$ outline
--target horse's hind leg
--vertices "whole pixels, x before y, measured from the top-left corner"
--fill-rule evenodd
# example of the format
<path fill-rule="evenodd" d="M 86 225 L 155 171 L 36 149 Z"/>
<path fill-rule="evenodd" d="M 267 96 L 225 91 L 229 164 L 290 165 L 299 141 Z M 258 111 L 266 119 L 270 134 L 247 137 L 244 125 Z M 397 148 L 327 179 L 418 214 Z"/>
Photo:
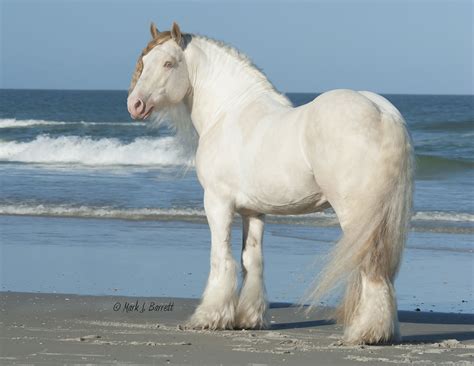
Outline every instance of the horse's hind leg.
<path fill-rule="evenodd" d="M 376 275 L 369 270 L 363 270 L 354 274 L 348 285 L 345 298 L 341 308 L 341 316 L 345 326 L 344 338 L 346 342 L 353 344 L 356 343 L 366 343 L 371 344 L 385 342 L 396 341 L 400 339 L 397 312 L 397 307 L 393 282 L 390 278 Z"/>
<path fill-rule="evenodd" d="M 211 231 L 211 261 L 210 272 L 207 285 L 200 304 L 191 318 L 189 323 L 189 327 L 207 329 L 233 329 L 234 325 L 236 301 L 237 279 L 236 264 L 232 256 L 230 239 L 231 237 L 231 227 L 234 212 L 232 206 L 229 202 L 215 194 L 206 190 L 204 200 L 204 204 L 208 221 Z"/>
<path fill-rule="evenodd" d="M 381 214 L 382 218 L 370 224 L 362 225 L 360 222 L 356 225 L 346 225 L 342 241 L 348 243 L 345 253 L 350 255 L 351 259 L 359 262 L 350 275 L 347 282 L 346 293 L 339 309 L 338 320 L 345 325 L 344 336 L 345 341 L 352 344 L 363 343 L 372 344 L 396 341 L 400 339 L 397 311 L 397 305 L 394 284 L 394 280 L 400 263 L 403 239 L 393 232 L 404 231 L 402 226 L 390 224 L 390 214 Z M 357 221 L 361 220 L 361 216 L 357 216 Z"/>
<path fill-rule="evenodd" d="M 265 314 L 267 307 L 267 303 L 265 297 L 265 290 L 263 280 L 263 261 L 262 244 L 264 225 L 264 215 L 253 217 L 243 217 L 243 235 L 242 258 L 243 283 L 238 302 L 236 320 L 236 327 L 244 329 L 261 329 L 266 327 Z"/>

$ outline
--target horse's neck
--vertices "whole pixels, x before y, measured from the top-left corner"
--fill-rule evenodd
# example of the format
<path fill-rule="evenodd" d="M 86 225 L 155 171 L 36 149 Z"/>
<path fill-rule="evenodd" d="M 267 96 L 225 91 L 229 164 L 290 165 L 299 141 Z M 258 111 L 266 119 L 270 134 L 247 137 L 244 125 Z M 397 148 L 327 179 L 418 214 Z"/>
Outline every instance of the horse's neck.
<path fill-rule="evenodd" d="M 187 65 L 192 86 L 192 94 L 189 101 L 192 121 L 200 135 L 217 122 L 222 121 L 229 113 L 236 112 L 241 113 L 247 110 L 251 111 L 253 118 L 258 118 L 260 114 L 264 114 L 271 110 L 291 106 L 291 102 L 284 96 L 277 92 L 263 74 L 244 57 L 231 48 L 211 40 L 200 37 L 193 37 L 192 41 L 188 44 L 185 52 Z"/>

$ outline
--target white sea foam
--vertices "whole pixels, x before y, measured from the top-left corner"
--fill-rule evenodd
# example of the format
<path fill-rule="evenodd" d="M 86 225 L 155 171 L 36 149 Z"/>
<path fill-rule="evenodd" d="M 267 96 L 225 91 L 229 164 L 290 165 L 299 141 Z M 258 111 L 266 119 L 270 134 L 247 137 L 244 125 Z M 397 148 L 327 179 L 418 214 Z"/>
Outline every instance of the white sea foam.
<path fill-rule="evenodd" d="M 413 215 L 412 220 L 425 221 L 439 221 L 460 222 L 474 222 L 474 214 L 468 213 L 453 212 L 431 211 L 420 211 L 422 212 L 417 212 Z"/>
<path fill-rule="evenodd" d="M 30 119 L 26 120 L 8 119 L 0 119 L 0 128 L 22 128 L 35 126 L 48 125 L 55 125 L 59 126 L 64 125 L 70 125 L 79 124 L 87 126 L 88 125 L 107 125 L 111 126 L 114 125 L 118 125 L 128 127 L 144 126 L 147 124 L 143 122 L 125 123 L 127 122 L 84 122 L 86 121 L 76 122 L 54 121 Z"/>
<path fill-rule="evenodd" d="M 64 125 L 67 123 L 65 122 L 53 121 L 39 120 L 29 119 L 31 120 L 27 120 L 5 119 L 0 119 L 0 128 L 11 128 L 28 127 L 36 125 Z"/>
<path fill-rule="evenodd" d="M 118 208 L 103 206 L 102 207 L 78 206 L 63 204 L 65 205 L 50 205 L 44 204 L 32 205 L 28 204 L 10 205 L 0 205 L 0 215 L 44 216 L 65 217 L 100 218 L 137 220 L 152 219 L 162 219 L 205 218 L 204 210 L 187 208 L 177 209 L 171 208 L 167 209 L 155 208 Z"/>
<path fill-rule="evenodd" d="M 146 220 L 181 220 L 203 222 L 206 220 L 204 209 L 188 208 L 119 208 L 103 206 L 99 207 L 79 205 L 61 204 L 56 205 L 46 204 L 7 204 L 5 205 L 0 205 L 0 215 L 39 216 L 88 218 L 105 219 Z M 305 215 L 268 216 L 268 221 L 276 223 L 303 224 L 311 225 L 330 226 L 338 224 L 335 214 L 328 212 L 319 212 Z"/>
<path fill-rule="evenodd" d="M 12 141 L 8 142 L 0 142 L 0 161 L 36 163 L 63 164 L 75 164 L 95 166 L 114 165 L 180 165 L 188 163 L 174 137 L 154 138 L 138 138 L 128 144 L 114 138 L 91 139 L 87 137 L 65 136 L 53 138 L 46 135 L 40 135 L 34 140 L 27 142 Z"/>
<path fill-rule="evenodd" d="M 79 217 L 98 218 L 121 219 L 139 220 L 148 219 L 188 219 L 205 220 L 205 210 L 194 208 L 120 208 L 105 206 L 91 206 L 64 204 L 53 205 L 49 204 L 28 204 L 6 204 L 0 205 L 0 215 L 54 216 L 61 217 Z M 268 222 L 295 223 L 331 225 L 337 224 L 337 217 L 333 212 L 328 211 L 301 215 L 296 215 L 280 216 L 268 215 Z M 436 222 L 438 221 L 451 222 L 463 222 L 470 223 L 474 222 L 474 215 L 469 213 L 428 212 L 418 212 L 414 214 L 412 220 Z"/>

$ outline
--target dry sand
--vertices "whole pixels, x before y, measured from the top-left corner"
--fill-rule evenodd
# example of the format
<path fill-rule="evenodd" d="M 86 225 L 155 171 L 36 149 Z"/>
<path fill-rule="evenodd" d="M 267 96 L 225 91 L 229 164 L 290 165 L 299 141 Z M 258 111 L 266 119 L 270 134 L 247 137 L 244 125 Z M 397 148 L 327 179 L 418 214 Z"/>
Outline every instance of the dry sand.
<path fill-rule="evenodd" d="M 474 315 L 413 312 L 400 312 L 403 342 L 395 345 L 377 346 L 345 346 L 340 343 L 341 327 L 323 319 L 325 314 L 313 313 L 307 316 L 299 308 L 286 304 L 272 304 L 270 309 L 271 329 L 259 331 L 205 331 L 185 330 L 182 326 L 197 304 L 197 300 L 177 298 L 137 298 L 1 292 L 0 297 L 0 365 L 20 364 L 49 365 L 67 364 L 184 365 L 381 365 L 404 364 L 427 365 L 472 365 L 474 360 Z M 149 311 L 151 302 L 163 305 L 158 311 Z M 129 312 L 123 311 L 127 302 L 133 310 Z"/>

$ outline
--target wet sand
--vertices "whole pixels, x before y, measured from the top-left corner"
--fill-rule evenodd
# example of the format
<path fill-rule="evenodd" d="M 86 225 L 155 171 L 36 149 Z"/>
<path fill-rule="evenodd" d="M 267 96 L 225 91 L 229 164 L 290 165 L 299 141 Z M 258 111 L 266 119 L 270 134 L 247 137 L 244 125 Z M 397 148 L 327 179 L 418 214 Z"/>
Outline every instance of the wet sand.
<path fill-rule="evenodd" d="M 0 365 L 29 364 L 57 365 L 70 364 L 111 364 L 146 365 L 154 364 L 197 365 L 330 365 L 344 365 L 365 364 L 369 365 L 400 364 L 439 365 L 472 365 L 474 360 L 474 315 L 415 312 L 400 312 L 401 327 L 403 342 L 399 344 L 380 346 L 348 346 L 341 344 L 341 327 L 325 319 L 324 311 L 314 312 L 307 315 L 298 308 L 284 303 L 272 303 L 270 311 L 271 329 L 259 331 L 208 331 L 186 330 L 183 325 L 198 303 L 196 299 L 127 297 L 0 292 Z"/>

